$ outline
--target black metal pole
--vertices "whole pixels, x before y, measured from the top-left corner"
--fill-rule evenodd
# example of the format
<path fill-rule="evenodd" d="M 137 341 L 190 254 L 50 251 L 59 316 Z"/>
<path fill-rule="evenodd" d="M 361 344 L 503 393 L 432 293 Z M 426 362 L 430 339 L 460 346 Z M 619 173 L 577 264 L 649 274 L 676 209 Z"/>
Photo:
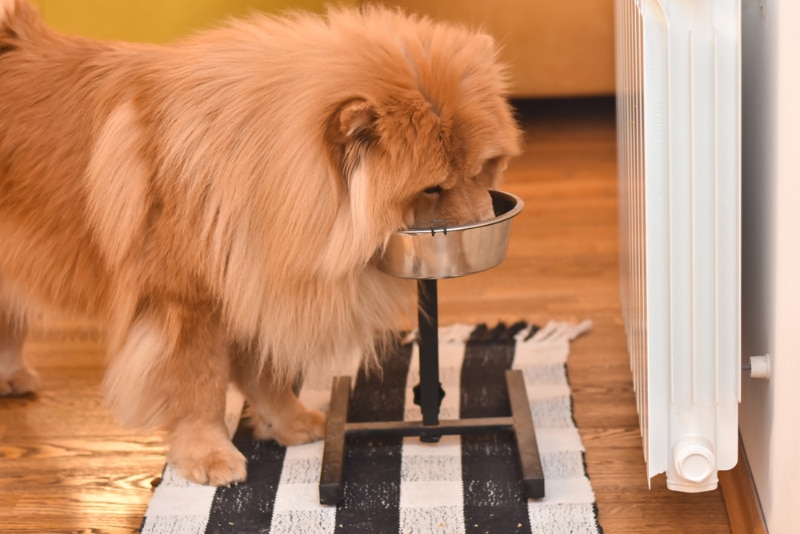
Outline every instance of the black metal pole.
<path fill-rule="evenodd" d="M 443 394 L 439 379 L 438 303 L 437 286 L 437 280 L 418 280 L 418 288 L 419 310 L 418 318 L 419 328 L 419 349 L 420 371 L 419 398 L 424 426 L 437 426 L 439 422 L 439 412 L 441 400 Z M 421 435 L 421 440 L 433 442 L 438 441 L 440 437 L 435 432 Z"/>

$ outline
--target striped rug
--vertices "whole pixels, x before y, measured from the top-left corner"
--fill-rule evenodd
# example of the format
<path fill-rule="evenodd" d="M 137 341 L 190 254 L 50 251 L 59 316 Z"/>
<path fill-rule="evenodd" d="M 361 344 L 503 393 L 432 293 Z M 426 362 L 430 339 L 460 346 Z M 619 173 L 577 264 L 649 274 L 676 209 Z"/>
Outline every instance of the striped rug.
<path fill-rule="evenodd" d="M 571 395 L 565 370 L 570 341 L 589 330 L 592 325 L 551 322 L 543 328 L 524 324 L 473 327 L 460 325 L 440 328 L 440 378 L 446 393 L 441 406 L 440 419 L 509 416 L 504 371 L 510 368 L 522 369 L 530 401 L 545 476 L 546 496 L 540 500 L 524 501 L 512 434 L 448 436 L 433 445 L 412 437 L 348 438 L 345 463 L 344 501 L 337 507 L 319 505 L 318 488 L 323 443 L 283 448 L 272 442 L 254 442 L 244 427 L 235 432 L 234 441 L 248 459 L 248 482 L 231 488 L 214 488 L 185 482 L 168 466 L 151 499 L 143 523 L 142 533 L 283 533 L 287 534 L 360 533 L 444 534 L 455 533 L 507 534 L 514 533 L 601 533 L 592 487 L 585 471 L 584 448 L 572 416 Z M 349 421 L 420 420 L 411 389 L 419 380 L 416 342 L 400 346 L 385 358 L 382 377 L 355 371 Z M 307 379 L 299 395 L 307 405 L 325 409 L 329 400 L 330 379 L 316 380 Z"/>

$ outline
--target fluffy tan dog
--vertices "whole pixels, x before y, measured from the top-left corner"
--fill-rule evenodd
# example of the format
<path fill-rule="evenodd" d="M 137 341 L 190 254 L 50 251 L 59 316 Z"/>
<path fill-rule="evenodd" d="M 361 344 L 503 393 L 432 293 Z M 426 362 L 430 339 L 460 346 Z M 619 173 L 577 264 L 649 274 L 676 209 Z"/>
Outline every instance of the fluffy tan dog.
<path fill-rule="evenodd" d="M 22 360 L 22 343 L 30 313 L 58 309 L 107 321 L 109 364 L 104 386 L 109 405 L 126 425 L 165 428 L 169 444 L 168 458 L 188 480 L 221 486 L 246 479 L 246 462 L 228 437 L 223 418 L 227 383 L 237 384 L 251 405 L 256 437 L 290 445 L 321 438 L 325 416 L 302 405 L 292 393 L 291 383 L 314 360 L 331 360 L 358 352 L 373 359 L 376 344 L 387 338 L 413 293 L 405 282 L 379 273 L 372 263 L 394 230 L 444 217 L 450 226 L 492 216 L 486 187 L 494 184 L 519 146 L 519 134 L 505 97 L 504 75 L 490 37 L 381 8 L 333 9 L 325 17 L 298 13 L 281 19 L 258 15 L 165 47 L 102 42 L 61 35 L 47 28 L 26 0 L 0 0 L 0 395 L 21 394 L 36 389 L 36 375 Z"/>

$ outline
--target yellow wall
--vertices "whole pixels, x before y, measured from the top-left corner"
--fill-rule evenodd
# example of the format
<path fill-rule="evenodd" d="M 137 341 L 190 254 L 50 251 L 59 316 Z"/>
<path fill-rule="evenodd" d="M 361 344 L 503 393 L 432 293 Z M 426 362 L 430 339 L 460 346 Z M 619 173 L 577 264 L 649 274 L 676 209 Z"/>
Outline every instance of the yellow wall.
<path fill-rule="evenodd" d="M 340 0 L 333 2 L 326 0 L 34 0 L 49 25 L 62 32 L 104 39 L 162 43 L 188 34 L 198 29 L 206 28 L 231 15 L 241 15 L 253 10 L 279 12 L 290 8 L 322 11 L 327 4 L 355 4 L 357 0 Z"/>
<path fill-rule="evenodd" d="M 510 67 L 512 94 L 517 97 L 588 96 L 615 94 L 614 47 L 614 0 L 371 0 L 402 7 L 408 11 L 426 14 L 438 19 L 449 19 L 484 29 L 494 35 L 501 47 L 500 56 Z"/>

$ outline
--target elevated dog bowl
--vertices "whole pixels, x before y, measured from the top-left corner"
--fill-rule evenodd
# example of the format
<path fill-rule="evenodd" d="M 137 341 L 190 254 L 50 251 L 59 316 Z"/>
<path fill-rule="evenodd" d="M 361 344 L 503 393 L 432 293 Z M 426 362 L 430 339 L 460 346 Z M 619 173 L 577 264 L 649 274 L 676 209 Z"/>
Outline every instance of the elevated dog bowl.
<path fill-rule="evenodd" d="M 435 443 L 444 435 L 476 433 L 510 432 L 515 440 L 522 484 L 520 496 L 524 499 L 542 499 L 545 495 L 545 480 L 524 378 L 520 370 L 507 370 L 505 376 L 511 415 L 506 417 L 479 417 L 439 420 L 439 411 L 444 392 L 439 377 L 438 311 L 437 279 L 462 276 L 492 268 L 502 262 L 506 254 L 511 220 L 524 208 L 521 199 L 509 193 L 490 191 L 496 216 L 489 220 L 474 224 L 447 228 L 436 220 L 430 229 L 411 229 L 394 233 L 378 265 L 381 270 L 393 276 L 417 279 L 419 306 L 419 383 L 414 389 L 414 403 L 420 405 L 422 421 L 348 421 L 352 379 L 348 376 L 335 377 L 329 407 L 319 486 L 320 504 L 336 505 L 344 499 L 344 474 L 346 436 L 418 436 L 421 441 Z"/>
<path fill-rule="evenodd" d="M 505 257 L 508 243 L 511 221 L 524 207 L 523 201 L 513 194 L 497 191 L 490 191 L 496 216 L 488 220 L 461 226 L 447 227 L 445 221 L 434 221 L 430 228 L 416 228 L 396 232 L 391 236 L 384 254 L 377 263 L 380 270 L 393 276 L 416 279 L 436 279 L 458 277 L 490 269 L 501 263 Z"/>

